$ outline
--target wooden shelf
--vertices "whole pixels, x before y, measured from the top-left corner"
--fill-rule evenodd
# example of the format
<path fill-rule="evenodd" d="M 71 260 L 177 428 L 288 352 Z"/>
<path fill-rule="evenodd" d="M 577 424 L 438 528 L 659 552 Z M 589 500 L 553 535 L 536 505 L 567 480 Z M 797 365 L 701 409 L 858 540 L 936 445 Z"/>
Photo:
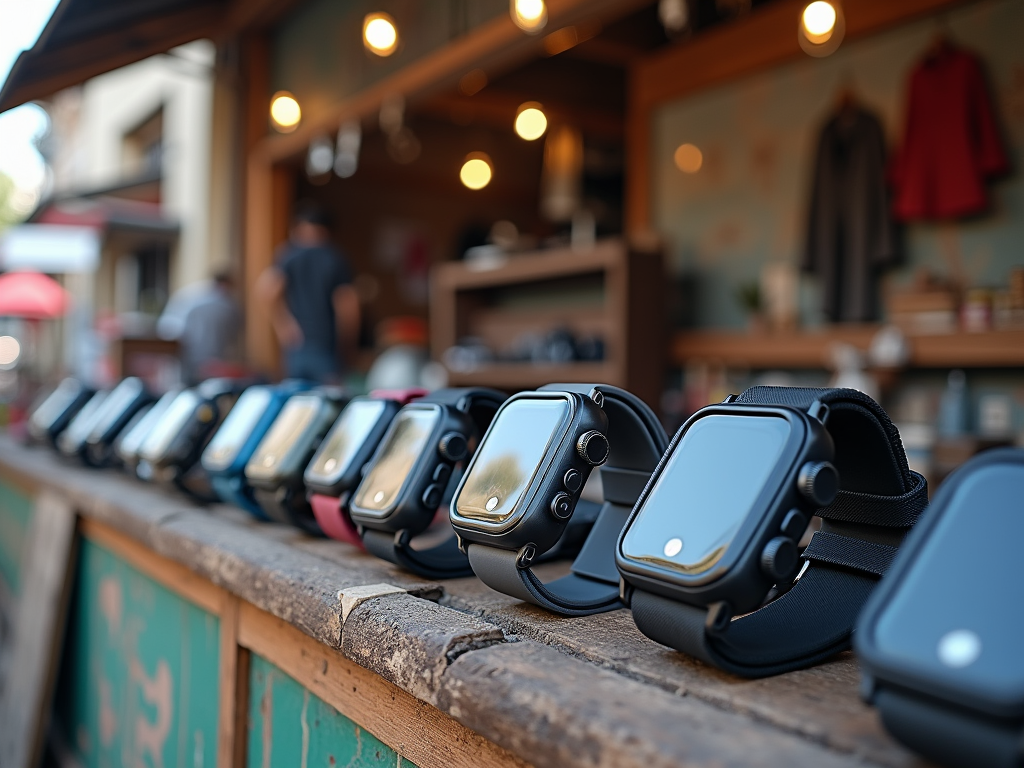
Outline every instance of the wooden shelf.
<path fill-rule="evenodd" d="M 619 371 L 609 362 L 579 363 L 563 364 L 503 363 L 488 364 L 470 372 L 449 372 L 449 384 L 453 386 L 489 386 L 508 391 L 533 389 L 548 383 L 611 382 L 620 378 Z"/>
<path fill-rule="evenodd" d="M 873 325 L 838 326 L 817 331 L 786 333 L 751 333 L 720 331 L 679 332 L 673 339 L 670 355 L 673 362 L 680 367 L 695 361 L 735 368 L 796 368 L 811 369 L 828 367 L 829 349 L 834 342 L 845 342 L 865 351 L 881 326 Z M 977 333 L 958 332 L 953 334 L 908 336 L 911 352 L 910 367 L 920 368 L 983 367 L 1004 368 L 1024 367 L 1024 330 L 1000 330 Z"/>

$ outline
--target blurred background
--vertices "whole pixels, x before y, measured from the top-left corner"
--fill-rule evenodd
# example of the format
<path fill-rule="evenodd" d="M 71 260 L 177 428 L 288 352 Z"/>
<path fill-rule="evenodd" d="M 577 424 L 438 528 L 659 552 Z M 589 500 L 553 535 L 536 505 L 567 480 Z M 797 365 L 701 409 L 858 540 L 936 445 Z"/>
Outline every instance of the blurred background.
<path fill-rule="evenodd" d="M 895 416 L 915 465 L 936 480 L 981 448 L 1024 440 L 1024 47 L 1024 5 L 1018 0 L 827 0 L 432 0 L 1 0 L 0 9 L 0 391 L 4 419 L 16 424 L 37 394 L 68 373 L 100 386 L 129 374 L 143 376 L 155 391 L 218 374 L 309 375 L 369 386 L 481 384 L 514 391 L 556 381 L 604 381 L 636 391 L 674 428 L 694 409 L 754 383 L 850 385 L 877 396 Z M 294 254 L 326 253 L 327 273 L 295 268 Z"/>

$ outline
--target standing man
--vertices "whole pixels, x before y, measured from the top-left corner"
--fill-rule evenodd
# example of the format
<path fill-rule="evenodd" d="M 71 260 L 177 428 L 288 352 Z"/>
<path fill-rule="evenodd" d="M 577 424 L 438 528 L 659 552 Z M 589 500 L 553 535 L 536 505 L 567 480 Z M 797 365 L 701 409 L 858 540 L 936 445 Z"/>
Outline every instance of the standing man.
<path fill-rule="evenodd" d="M 229 272 L 221 271 L 208 280 L 186 286 L 172 296 L 157 323 L 157 333 L 161 338 L 178 340 L 180 344 L 183 383 L 190 386 L 198 383 L 210 376 L 223 374 L 239 356 L 239 343 L 242 326 L 241 310 L 233 295 L 233 278 Z"/>
<path fill-rule="evenodd" d="M 257 296 L 267 303 L 273 327 L 283 351 L 287 376 L 324 382 L 338 380 L 342 371 L 342 359 L 339 353 L 339 339 L 343 342 L 345 351 L 354 350 L 358 339 L 360 316 L 358 298 L 352 286 L 351 270 L 345 257 L 330 242 L 330 218 L 320 207 L 310 202 L 300 202 L 296 207 L 288 243 L 281 249 L 276 263 L 261 275 L 256 286 Z"/>

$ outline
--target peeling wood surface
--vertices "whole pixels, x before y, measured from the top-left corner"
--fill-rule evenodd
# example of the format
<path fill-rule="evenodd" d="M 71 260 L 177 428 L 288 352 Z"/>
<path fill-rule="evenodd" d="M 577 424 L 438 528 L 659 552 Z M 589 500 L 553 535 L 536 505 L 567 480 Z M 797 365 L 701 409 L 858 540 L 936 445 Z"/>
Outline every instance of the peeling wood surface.
<path fill-rule="evenodd" d="M 94 472 L 65 463 L 47 451 L 22 448 L 0 437 L 0 467 L 65 495 L 89 521 L 99 521 L 124 536 L 238 599 L 238 640 L 243 649 L 239 668 L 248 674 L 249 651 L 266 659 L 416 765 L 525 764 L 569 766 L 751 765 L 880 766 L 903 768 L 923 765 L 886 735 L 872 711 L 858 700 L 856 662 L 848 655 L 814 669 L 752 682 L 721 673 L 643 638 L 625 610 L 579 619 L 562 619 L 493 591 L 474 579 L 428 583 L 342 543 L 308 538 L 286 527 L 257 523 L 237 510 L 217 506 L 206 509 L 113 472 Z M 343 589 L 384 584 L 404 591 L 359 601 L 343 621 Z M 542 566 L 545 577 L 566 571 L 565 563 Z M 474 749 L 494 759 L 468 761 Z"/>

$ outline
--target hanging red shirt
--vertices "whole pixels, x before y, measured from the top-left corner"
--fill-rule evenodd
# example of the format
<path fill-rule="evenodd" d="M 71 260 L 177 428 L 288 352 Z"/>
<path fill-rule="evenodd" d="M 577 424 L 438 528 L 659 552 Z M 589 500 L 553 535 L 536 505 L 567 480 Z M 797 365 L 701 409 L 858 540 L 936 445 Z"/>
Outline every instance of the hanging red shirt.
<path fill-rule="evenodd" d="M 1002 143 L 980 63 L 975 55 L 946 43 L 919 63 L 910 75 L 904 139 L 892 169 L 894 216 L 901 221 L 957 218 L 983 212 L 988 206 L 986 180 L 1008 170 L 1009 162 Z"/>

